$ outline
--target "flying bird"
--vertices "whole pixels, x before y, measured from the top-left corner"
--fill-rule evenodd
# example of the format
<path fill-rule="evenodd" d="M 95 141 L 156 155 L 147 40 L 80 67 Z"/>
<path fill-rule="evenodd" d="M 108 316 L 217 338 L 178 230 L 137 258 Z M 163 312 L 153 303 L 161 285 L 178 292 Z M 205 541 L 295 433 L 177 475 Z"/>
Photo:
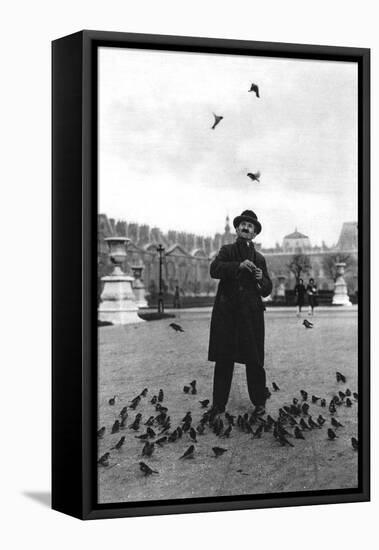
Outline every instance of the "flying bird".
<path fill-rule="evenodd" d="M 169 326 L 174 330 L 177 332 L 184 332 L 184 329 L 181 327 L 182 326 L 176 323 L 170 323 Z"/>
<path fill-rule="evenodd" d="M 212 449 L 214 453 L 216 458 L 223 455 L 228 450 L 220 447 L 212 447 Z"/>
<path fill-rule="evenodd" d="M 250 172 L 246 174 L 252 181 L 258 181 L 256 182 L 260 183 L 260 179 L 259 179 L 261 175 L 260 171 L 255 172 L 257 173 L 252 173 Z"/>
<path fill-rule="evenodd" d="M 121 438 L 115 446 L 111 447 L 111 450 L 115 449 L 119 450 L 121 448 L 125 441 L 125 436 L 122 436 Z"/>
<path fill-rule="evenodd" d="M 179 459 L 192 459 L 194 456 L 195 446 L 193 445 L 191 445 L 184 453 Z"/>
<path fill-rule="evenodd" d="M 159 472 L 150 468 L 147 464 L 143 462 L 139 462 L 139 466 L 141 471 L 143 472 L 145 476 L 148 476 L 154 473 L 154 474 L 158 474 Z"/>
<path fill-rule="evenodd" d="M 214 113 L 213 114 L 215 120 L 213 126 L 211 128 L 213 131 L 216 127 L 221 121 L 224 117 L 223 116 L 219 116 Z"/>
<path fill-rule="evenodd" d="M 322 398 L 324 399 L 321 399 L 320 403 L 321 407 L 325 408 L 326 406 L 326 399 Z"/>
<path fill-rule="evenodd" d="M 250 89 L 247 91 L 252 92 L 254 92 L 255 93 L 257 98 L 260 98 L 259 92 L 259 88 L 257 84 L 253 83 L 252 82 Z"/>
<path fill-rule="evenodd" d="M 304 319 L 303 324 L 305 327 L 305 328 L 309 329 L 313 328 L 313 323 L 310 322 L 306 319 Z"/>

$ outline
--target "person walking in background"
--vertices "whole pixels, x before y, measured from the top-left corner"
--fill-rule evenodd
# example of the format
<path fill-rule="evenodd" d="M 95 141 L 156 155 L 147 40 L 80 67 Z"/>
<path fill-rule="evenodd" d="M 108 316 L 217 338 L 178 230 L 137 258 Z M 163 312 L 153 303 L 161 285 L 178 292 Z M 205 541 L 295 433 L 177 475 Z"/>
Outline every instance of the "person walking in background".
<path fill-rule="evenodd" d="M 308 284 L 306 288 L 306 291 L 308 299 L 308 311 L 309 315 L 313 315 L 314 313 L 314 307 L 318 306 L 317 301 L 317 287 L 313 278 L 310 278 Z"/>
<path fill-rule="evenodd" d="M 180 299 L 180 289 L 178 285 L 176 285 L 174 294 L 173 307 L 174 308 L 178 308 L 179 310 L 181 306 Z"/>
<path fill-rule="evenodd" d="M 305 285 L 303 283 L 303 279 L 300 278 L 297 283 L 294 290 L 295 290 L 295 294 L 297 298 L 296 303 L 298 309 L 297 316 L 300 316 L 302 307 L 303 307 L 304 303 L 304 298 L 306 291 Z"/>
<path fill-rule="evenodd" d="M 261 231 L 261 225 L 253 211 L 247 210 L 233 220 L 233 224 L 236 230 L 237 238 L 235 243 L 223 245 L 210 267 L 211 278 L 220 279 L 212 313 L 210 333 L 208 359 L 215 362 L 213 386 L 213 401 L 212 410 L 218 413 L 224 412 L 229 396 L 235 362 L 245 364 L 249 397 L 255 407 L 253 413 L 258 416 L 265 414 L 266 392 L 266 376 L 264 368 L 264 305 L 261 298 L 271 294 L 272 286 L 263 255 L 256 250 L 252 241 Z"/>

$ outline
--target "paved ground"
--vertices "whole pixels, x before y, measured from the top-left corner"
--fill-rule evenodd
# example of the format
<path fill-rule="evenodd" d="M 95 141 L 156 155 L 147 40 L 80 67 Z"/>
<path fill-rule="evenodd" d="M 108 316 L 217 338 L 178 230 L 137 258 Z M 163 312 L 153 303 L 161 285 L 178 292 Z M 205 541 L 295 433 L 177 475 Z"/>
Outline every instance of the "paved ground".
<path fill-rule="evenodd" d="M 117 443 L 122 435 L 126 436 L 125 445 L 118 451 L 112 449 L 109 467 L 99 467 L 99 503 L 115 502 L 312 490 L 350 488 L 357 486 L 357 454 L 351 447 L 350 438 L 357 435 L 357 405 L 338 407 L 335 417 L 345 425 L 337 430 L 339 438 L 334 441 L 327 440 L 327 429 L 330 425 L 330 413 L 318 405 L 310 405 L 310 412 L 315 419 L 321 413 L 329 420 L 323 428 L 304 433 L 306 441 L 291 439 L 294 448 L 280 446 L 271 433 L 264 433 L 261 439 L 255 439 L 235 428 L 229 439 L 220 439 L 208 429 L 204 436 L 198 436 L 194 460 L 178 460 L 191 443 L 186 433 L 180 441 L 156 449 L 152 457 L 144 460 L 160 474 L 144 477 L 138 466 L 143 445 L 135 436 L 146 432 L 143 424 L 138 432 L 127 429 L 111 435 L 111 427 L 120 410 L 146 387 L 150 390 L 135 411 L 129 411 L 128 426 L 140 411 L 144 422 L 150 415 L 157 414 L 149 399 L 162 388 L 165 395 L 163 403 L 168 408 L 172 427 L 176 427 L 187 411 L 191 411 L 195 426 L 203 411 L 198 400 L 211 398 L 213 367 L 206 359 L 210 318 L 210 310 L 179 310 L 177 321 L 184 327 L 185 333 L 176 333 L 169 326 L 170 320 L 155 321 L 120 327 L 104 327 L 99 329 L 99 427 L 106 426 L 105 437 L 99 441 L 99 457 Z M 280 388 L 267 402 L 268 413 L 277 418 L 279 406 L 291 403 L 293 397 L 300 398 L 300 388 L 328 400 L 340 390 L 357 390 L 357 311 L 355 307 L 349 309 L 319 308 L 313 320 L 316 328 L 307 331 L 291 309 L 271 309 L 266 314 L 266 368 L 269 387 L 274 380 Z M 236 365 L 228 411 L 235 415 L 251 411 L 243 365 Z M 193 379 L 197 380 L 198 396 L 183 394 L 182 387 Z M 221 458 L 213 458 L 212 446 L 219 446 L 229 449 Z M 338 369 L 347 376 L 346 384 L 337 384 L 335 374 Z M 107 401 L 115 394 L 117 403 L 111 407 Z"/>

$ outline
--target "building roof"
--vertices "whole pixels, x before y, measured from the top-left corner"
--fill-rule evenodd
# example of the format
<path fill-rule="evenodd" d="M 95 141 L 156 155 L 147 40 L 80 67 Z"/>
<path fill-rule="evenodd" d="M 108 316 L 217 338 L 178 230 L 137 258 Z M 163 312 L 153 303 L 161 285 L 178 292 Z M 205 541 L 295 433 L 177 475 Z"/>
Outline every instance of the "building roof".
<path fill-rule="evenodd" d="M 309 238 L 308 236 L 301 233 L 297 231 L 297 228 L 294 232 L 285 236 L 284 239 L 290 239 Z"/>
<path fill-rule="evenodd" d="M 358 233 L 357 222 L 344 222 L 341 231 L 337 245 L 336 249 L 337 248 L 341 250 L 356 250 L 358 247 Z"/>

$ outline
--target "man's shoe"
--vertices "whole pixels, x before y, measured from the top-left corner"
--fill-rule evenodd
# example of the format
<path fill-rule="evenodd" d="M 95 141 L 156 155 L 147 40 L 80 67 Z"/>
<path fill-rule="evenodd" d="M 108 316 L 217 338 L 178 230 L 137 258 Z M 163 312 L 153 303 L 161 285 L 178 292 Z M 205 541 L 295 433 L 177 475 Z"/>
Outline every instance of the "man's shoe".
<path fill-rule="evenodd" d="M 264 406 L 262 405 L 260 405 L 255 407 L 252 414 L 255 416 L 262 416 L 266 414 L 266 411 Z"/>
<path fill-rule="evenodd" d="M 221 414 L 225 412 L 225 406 L 224 408 L 214 405 L 212 405 L 208 412 L 212 415 L 214 415 Z"/>

